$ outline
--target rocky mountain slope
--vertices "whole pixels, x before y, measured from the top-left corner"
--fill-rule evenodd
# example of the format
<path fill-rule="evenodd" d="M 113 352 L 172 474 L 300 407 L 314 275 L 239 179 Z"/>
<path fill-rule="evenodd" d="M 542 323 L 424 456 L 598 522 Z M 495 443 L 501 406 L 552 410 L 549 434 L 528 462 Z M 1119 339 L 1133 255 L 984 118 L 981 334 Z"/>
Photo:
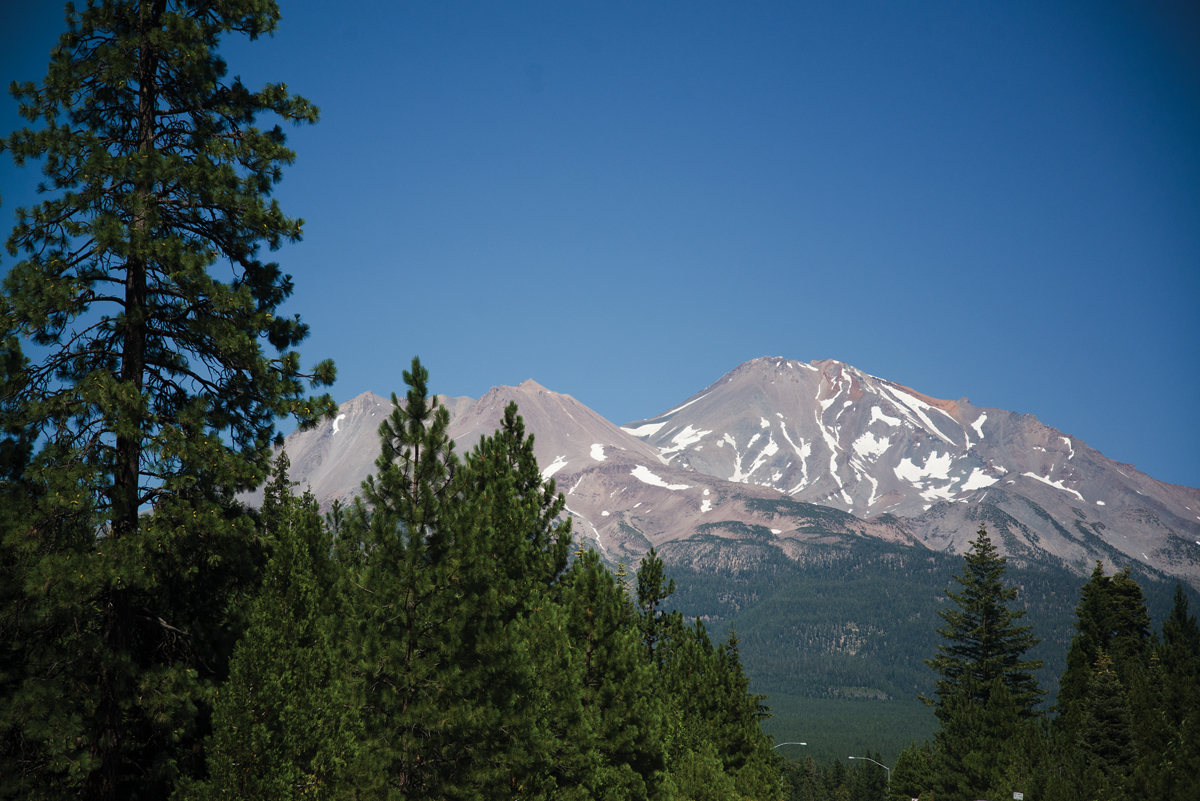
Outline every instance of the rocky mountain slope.
<path fill-rule="evenodd" d="M 1116 565 L 1132 560 L 1174 576 L 1200 577 L 1200 490 L 1157 481 L 1128 465 L 1115 462 L 1074 437 L 1040 423 L 1034 416 L 972 406 L 967 398 L 952 401 L 936 399 L 833 360 L 806 363 L 775 358 L 748 361 L 679 406 L 657 416 L 625 425 L 623 430 L 656 447 L 673 466 L 778 491 L 786 497 L 832 507 L 869 520 L 887 514 L 901 518 L 906 528 L 930 549 L 963 551 L 981 519 L 1002 536 L 1005 553 L 1020 558 L 1056 557 L 1084 569 L 1097 557 Z"/>
<path fill-rule="evenodd" d="M 617 427 L 572 398 L 527 380 L 518 386 L 493 388 L 482 399 L 442 398 L 451 413 L 451 433 L 461 453 L 495 428 L 507 402 L 517 401 L 545 476 L 555 479 L 582 536 L 613 560 L 635 559 L 654 545 L 670 560 L 706 569 L 740 568 L 781 554 L 800 561 L 820 558 L 821 548 L 865 537 L 961 552 L 982 520 L 999 536 L 1002 550 L 1019 561 L 1065 563 L 1082 572 L 1098 557 L 1115 567 L 1136 561 L 1152 572 L 1200 583 L 1200 490 L 1161 483 L 1026 415 L 935 399 L 833 360 L 807 363 L 767 357 L 741 365 L 704 390 L 662 414 Z M 293 477 L 325 503 L 352 497 L 379 453 L 377 429 L 392 403 L 368 392 L 341 405 L 337 420 L 287 438 Z"/>

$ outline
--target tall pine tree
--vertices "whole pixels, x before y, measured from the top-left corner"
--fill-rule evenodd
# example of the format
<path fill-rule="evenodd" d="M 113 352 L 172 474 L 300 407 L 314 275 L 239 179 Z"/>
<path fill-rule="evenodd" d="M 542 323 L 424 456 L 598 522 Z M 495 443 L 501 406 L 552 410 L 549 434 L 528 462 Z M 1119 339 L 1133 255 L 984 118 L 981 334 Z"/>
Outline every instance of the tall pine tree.
<path fill-rule="evenodd" d="M 20 492 L 23 514 L 3 530 L 9 575 L 2 625 L 11 642 L 0 692 L 0 773 L 5 791 L 104 798 L 164 797 L 180 775 L 203 771 L 198 745 L 205 729 L 207 688 L 224 670 L 235 632 L 237 595 L 255 583 L 252 522 L 234 504 L 234 494 L 260 484 L 268 467 L 276 417 L 294 412 L 303 426 L 334 410 L 330 398 L 305 398 L 305 379 L 322 386 L 334 378 L 331 362 L 303 374 L 294 348 L 308 333 L 299 320 L 276 315 L 293 286 L 277 265 L 260 260 L 260 249 L 299 239 L 302 222 L 286 217 L 268 195 L 293 157 L 280 127 L 256 128 L 260 113 L 298 122 L 316 121 L 316 109 L 278 83 L 254 92 L 227 75 L 217 44 L 228 33 L 258 37 L 273 32 L 280 14 L 271 0 L 97 0 L 78 10 L 68 5 L 68 29 L 54 50 L 45 80 L 16 86 L 21 114 L 41 129 L 23 129 L 0 141 L 17 162 L 42 160 L 47 200 L 20 213 L 6 248 L 17 260 L 7 271 L 0 300 L 6 370 L 0 401 L 0 426 L 24 460 L 19 478 L 7 477 L 5 492 Z M 23 343 L 33 344 L 34 360 L 19 355 Z M 33 442 L 38 446 L 24 457 L 19 446 Z"/>
<path fill-rule="evenodd" d="M 341 524 L 339 549 L 347 554 L 352 575 L 346 589 L 358 628 L 352 646 L 368 740 L 357 770 L 357 785 L 370 797 L 488 798 L 511 795 L 550 797 L 569 771 L 559 764 L 570 757 L 566 739 L 580 734 L 562 729 L 562 721 L 578 719 L 579 696 L 570 679 L 577 669 L 569 644 L 567 614 L 555 603 L 559 580 L 567 564 L 571 527 L 559 518 L 564 502 L 551 481 L 544 484 L 515 404 L 508 405 L 500 427 L 460 462 L 447 435 L 448 412 L 428 390 L 428 373 L 416 358 L 403 378 L 410 388 L 403 403 L 393 395 L 393 412 L 380 428 L 383 447 L 376 475 L 364 482 L 364 492 Z"/>

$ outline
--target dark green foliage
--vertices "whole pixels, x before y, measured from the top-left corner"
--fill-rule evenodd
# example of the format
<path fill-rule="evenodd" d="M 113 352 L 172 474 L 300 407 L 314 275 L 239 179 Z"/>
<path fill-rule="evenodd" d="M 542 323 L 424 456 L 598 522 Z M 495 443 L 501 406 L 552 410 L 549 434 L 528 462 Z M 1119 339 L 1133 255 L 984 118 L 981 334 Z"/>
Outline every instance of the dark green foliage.
<path fill-rule="evenodd" d="M 938 655 L 926 663 L 942 676 L 936 685 L 938 716 L 944 722 L 949 699 L 964 699 L 968 703 L 986 703 L 999 682 L 1004 686 L 1022 718 L 1030 717 L 1043 696 L 1033 672 L 1042 666 L 1039 661 L 1024 659 L 1025 653 L 1040 641 L 1032 635 L 1032 626 L 1018 626 L 1013 623 L 1026 615 L 1026 610 L 1011 611 L 1007 605 L 1018 595 L 1015 587 L 1005 587 L 1002 582 L 1007 561 L 998 555 L 987 534 L 986 528 L 981 527 L 966 556 L 963 575 L 954 577 L 962 592 L 946 591 L 959 608 L 939 612 L 947 627 L 938 630 L 946 642 L 938 646 Z"/>
<path fill-rule="evenodd" d="M 410 392 L 380 429 L 386 443 L 377 475 L 364 484 L 364 495 L 340 524 L 340 546 L 351 574 L 346 586 L 356 627 L 349 647 L 367 734 L 352 782 L 366 797 L 486 798 L 508 796 L 603 798 L 658 798 L 665 792 L 663 705 L 641 637 L 642 628 L 625 590 L 593 553 L 582 553 L 568 570 L 569 523 L 559 521 L 564 501 L 541 476 L 515 406 L 510 405 L 497 434 L 484 438 L 461 465 L 445 435 L 446 413 L 427 390 L 427 373 L 416 359 L 404 376 Z"/>
<path fill-rule="evenodd" d="M 393 395 L 393 413 L 379 427 L 383 448 L 376 475 L 369 478 L 343 526 L 341 537 L 351 543 L 346 604 L 351 622 L 350 653 L 357 676 L 357 704 L 363 712 L 366 737 L 355 779 L 360 791 L 377 798 L 396 793 L 409 797 L 439 796 L 460 780 L 474 753 L 474 737 L 465 737 L 475 706 L 446 682 L 464 668 L 459 651 L 470 614 L 477 612 L 476 597 L 456 602 L 465 554 L 455 552 L 457 518 L 453 482 L 460 465 L 445 432 L 449 415 L 426 390 L 427 373 L 416 359 L 412 371 L 403 373 L 409 389 L 405 405 Z"/>
<path fill-rule="evenodd" d="M 1067 653 L 1067 664 L 1058 696 L 1053 781 L 1065 786 L 1061 791 L 1078 793 L 1080 798 L 1093 796 L 1120 797 L 1130 788 L 1139 752 L 1157 752 L 1162 748 L 1165 731 L 1161 717 L 1161 670 L 1153 663 L 1150 621 L 1143 592 L 1127 568 L 1110 577 L 1106 573 L 1099 562 L 1081 589 L 1077 607 L 1076 632 Z"/>
<path fill-rule="evenodd" d="M 7 643 L 0 694 L 0 791 L 8 795 L 161 798 L 180 777 L 203 772 L 202 740 L 212 684 L 222 678 L 239 624 L 241 597 L 257 580 L 253 523 L 233 501 L 234 493 L 260 484 L 267 468 L 276 417 L 295 412 L 306 425 L 333 409 L 330 398 L 305 399 L 303 378 L 324 385 L 333 379 L 332 363 L 302 375 L 294 348 L 308 333 L 299 321 L 274 316 L 293 288 L 277 265 L 260 262 L 258 249 L 300 237 L 300 222 L 285 217 L 268 195 L 292 156 L 279 129 L 260 131 L 253 122 L 263 112 L 298 121 L 315 121 L 316 110 L 278 85 L 254 93 L 226 77 L 216 47 L 225 33 L 269 34 L 279 19 L 274 2 L 140 2 L 98 2 L 68 13 L 68 32 L 61 37 L 44 82 L 14 87 L 23 117 L 44 128 L 19 130 L 0 142 L 18 163 L 41 160 L 48 199 L 19 215 L 6 247 L 13 258 L 0 294 L 4 372 L 0 400 L 4 494 L 21 513 L 4 521 L 3 629 Z M 209 273 L 219 260 L 233 269 L 227 281 Z M 32 343 L 36 360 L 20 356 L 21 345 Z"/>
<path fill-rule="evenodd" d="M 593 551 L 581 552 L 562 582 L 561 601 L 569 620 L 569 639 L 574 652 L 579 714 L 579 728 L 562 732 L 564 737 L 577 743 L 578 750 L 560 781 L 568 795 L 583 798 L 658 798 L 664 793 L 665 767 L 664 739 L 667 735 L 664 698 L 644 649 L 640 629 L 625 591 Z"/>
<path fill-rule="evenodd" d="M 1002 680 L 997 678 L 988 692 L 967 692 L 949 697 L 942 711 L 942 725 L 936 735 L 932 783 L 935 797 L 961 801 L 990 797 L 1011 798 L 1014 791 L 1029 793 L 1042 758 L 1041 721 L 1023 716 L 1021 707 Z"/>
<path fill-rule="evenodd" d="M 908 801 L 931 791 L 934 771 L 934 754 L 929 742 L 925 740 L 920 747 L 914 742 L 904 749 L 897 758 L 892 773 L 888 798 L 894 801 Z"/>
<path fill-rule="evenodd" d="M 1086 694 L 1079 700 L 1080 714 L 1078 729 L 1079 747 L 1089 768 L 1095 768 L 1110 782 L 1119 781 L 1130 772 L 1136 757 L 1129 699 L 1106 654 L 1102 650 L 1090 675 Z"/>
<path fill-rule="evenodd" d="M 710 793 L 716 788 L 729 787 L 740 797 L 765 798 L 775 792 L 779 777 L 777 759 L 761 729 L 761 720 L 769 715 L 762 696 L 752 694 L 741 665 L 737 637 L 732 632 L 728 641 L 714 647 L 700 619 L 688 627 L 679 613 L 660 611 L 674 589 L 674 581 L 663 582 L 664 565 L 652 549 L 638 570 L 637 595 L 642 639 L 646 655 L 655 669 L 654 683 L 663 689 L 667 702 L 666 714 L 670 725 L 667 765 L 680 793 L 701 775 L 709 776 Z M 711 758 L 719 756 L 719 772 Z"/>
<path fill-rule="evenodd" d="M 1067 663 L 1057 701 L 1058 710 L 1064 721 L 1070 721 L 1073 702 L 1086 694 L 1093 668 L 1103 652 L 1123 682 L 1128 683 L 1134 675 L 1147 666 L 1150 647 L 1150 620 L 1141 588 L 1131 576 L 1128 567 L 1111 577 L 1106 575 L 1102 564 L 1098 562 L 1089 580 L 1082 588 L 1077 608 L 1076 633 L 1068 650 Z"/>
<path fill-rule="evenodd" d="M 346 784 L 346 773 L 359 737 L 357 717 L 349 705 L 342 660 L 337 647 L 336 624 L 341 612 L 337 594 L 328 591 L 338 583 L 337 566 L 331 559 L 331 542 L 312 496 L 293 497 L 287 478 L 288 459 L 282 451 L 275 465 L 275 478 L 266 490 L 261 515 L 261 526 L 271 551 L 262 586 L 249 611 L 247 628 L 233 655 L 229 677 L 220 688 L 214 706 L 214 733 L 207 747 L 209 779 L 184 789 L 182 798 L 280 799 L 294 797 L 321 799 L 337 797 Z"/>
<path fill-rule="evenodd" d="M 1003 585 L 1006 562 L 993 547 L 982 526 L 964 559 L 963 575 L 954 577 L 962 592 L 946 591 L 959 608 L 940 612 L 947 625 L 938 631 L 947 642 L 938 646 L 938 656 L 927 663 L 942 676 L 937 683 L 936 713 L 941 725 L 936 735 L 933 785 L 936 797 L 951 800 L 980 798 L 989 793 L 998 797 L 1010 797 L 1013 791 L 1027 791 L 1038 762 L 1039 749 L 1029 749 L 1024 741 L 1036 741 L 1038 724 L 1033 711 L 1043 695 L 1032 672 L 1042 665 L 1023 656 L 1037 642 L 1029 627 L 1014 624 L 1026 611 L 1011 612 L 1007 604 L 1015 599 L 1017 589 Z"/>

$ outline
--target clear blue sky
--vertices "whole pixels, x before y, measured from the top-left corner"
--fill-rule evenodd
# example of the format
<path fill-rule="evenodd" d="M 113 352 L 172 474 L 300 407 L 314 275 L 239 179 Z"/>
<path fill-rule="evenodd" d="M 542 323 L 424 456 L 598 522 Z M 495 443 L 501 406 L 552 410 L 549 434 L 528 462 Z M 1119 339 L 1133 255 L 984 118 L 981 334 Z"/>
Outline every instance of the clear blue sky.
<path fill-rule="evenodd" d="M 305 360 L 333 357 L 339 365 L 338 399 L 402 389 L 400 371 L 419 353 L 440 392 L 478 397 L 492 386 L 534 379 L 620 423 L 665 411 L 751 357 L 834 358 L 934 396 L 1027 413 L 1165 481 L 1200 486 L 1200 21 L 1184 2 L 511 3 L 283 1 L 281 31 L 270 41 L 230 41 L 223 49 L 232 69 L 253 85 L 279 79 L 320 106 L 322 122 L 289 132 L 298 160 L 276 192 L 288 213 L 307 219 L 305 240 L 276 254 L 298 286 L 286 309 L 312 324 Z M 62 20 L 60 3 L 5 1 L 0 19 L 0 79 L 40 80 Z M 3 229 L 17 206 L 29 204 L 38 173 L 0 161 Z M 0 129 L 18 127 L 14 102 L 0 99 Z"/>

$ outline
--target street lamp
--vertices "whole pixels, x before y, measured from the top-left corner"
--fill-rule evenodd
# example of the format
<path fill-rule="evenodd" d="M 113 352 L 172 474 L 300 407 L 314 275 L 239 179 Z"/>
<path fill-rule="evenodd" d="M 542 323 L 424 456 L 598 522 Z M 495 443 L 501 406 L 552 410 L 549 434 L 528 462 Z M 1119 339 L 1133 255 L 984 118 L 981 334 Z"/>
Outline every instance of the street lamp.
<path fill-rule="evenodd" d="M 866 760 L 871 762 L 884 768 L 887 772 L 887 782 L 890 787 L 890 772 L 891 768 L 868 757 L 863 757 L 849 756 L 848 759 L 857 759 Z"/>
<path fill-rule="evenodd" d="M 798 745 L 805 746 L 808 744 L 804 742 L 784 742 L 786 743 L 781 743 L 775 746 L 773 746 L 773 750 L 786 745 Z"/>

